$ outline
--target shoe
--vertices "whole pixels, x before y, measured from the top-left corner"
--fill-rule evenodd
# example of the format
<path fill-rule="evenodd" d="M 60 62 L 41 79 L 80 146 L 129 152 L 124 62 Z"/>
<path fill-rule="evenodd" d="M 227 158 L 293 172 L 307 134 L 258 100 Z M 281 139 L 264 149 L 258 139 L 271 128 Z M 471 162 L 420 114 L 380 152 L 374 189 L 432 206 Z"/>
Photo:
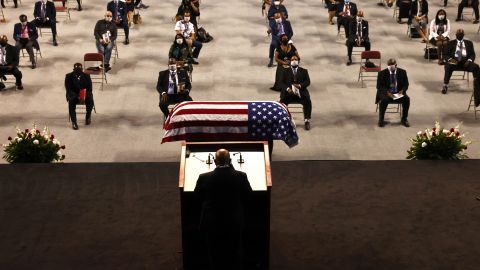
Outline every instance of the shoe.
<path fill-rule="evenodd" d="M 422 38 L 421 43 L 426 43 L 427 42 L 424 38 L 423 40 Z"/>
<path fill-rule="evenodd" d="M 397 21 L 398 24 L 401 24 L 402 22 L 400 18 L 398 18 Z"/>
<path fill-rule="evenodd" d="M 86 117 L 85 124 L 86 125 L 90 125 L 91 123 L 91 119 L 89 116 L 87 119 Z"/>
<path fill-rule="evenodd" d="M 4 85 L 1 81 L 0 83 L 0 91 L 6 88 L 5 83 Z"/>
<path fill-rule="evenodd" d="M 82 11 L 82 8 L 80 7 L 79 6 L 78 11 Z"/>
<path fill-rule="evenodd" d="M 311 128 L 310 122 L 308 121 L 306 121 L 305 124 L 305 130 L 310 130 Z"/>
<path fill-rule="evenodd" d="M 127 39 L 129 38 L 125 39 L 124 44 L 127 45 L 129 44 L 129 39 Z"/>
<path fill-rule="evenodd" d="M 104 68 L 105 69 L 105 73 L 106 73 L 111 70 L 111 68 L 109 64 L 106 64 Z"/>
<path fill-rule="evenodd" d="M 273 91 L 277 91 L 277 90 L 273 85 L 272 87 L 268 88 Z"/>
<path fill-rule="evenodd" d="M 267 66 L 268 67 L 273 67 L 273 60 L 270 60 Z"/>
<path fill-rule="evenodd" d="M 335 23 L 332 21 L 329 22 L 330 25 L 334 25 Z"/>
<path fill-rule="evenodd" d="M 53 46 L 58 46 L 58 44 L 56 40 L 53 40 Z"/>
<path fill-rule="evenodd" d="M 406 127 L 410 127 L 410 125 L 407 119 L 402 119 L 401 122 L 402 125 Z"/>
<path fill-rule="evenodd" d="M 32 63 L 32 64 L 31 68 L 34 69 L 36 68 L 36 63 Z"/>
<path fill-rule="evenodd" d="M 79 128 L 76 122 L 72 122 L 72 126 L 73 130 L 78 130 Z"/>
<path fill-rule="evenodd" d="M 385 121 L 381 120 L 379 120 L 378 125 L 378 127 L 384 127 L 385 125 Z"/>
<path fill-rule="evenodd" d="M 460 18 L 456 18 L 455 21 L 458 21 L 456 22 L 463 20 Z"/>
<path fill-rule="evenodd" d="M 192 64 L 197 65 L 200 63 L 194 59 L 192 60 Z"/>
<path fill-rule="evenodd" d="M 393 3 L 388 3 L 387 5 L 390 9 L 393 5 Z"/>
<path fill-rule="evenodd" d="M 442 59 L 438 60 L 438 65 L 444 65 L 445 64 L 444 60 L 440 60 Z"/>
<path fill-rule="evenodd" d="M 17 85 L 17 90 L 23 90 L 24 89 L 23 85 Z"/>
<path fill-rule="evenodd" d="M 475 20 L 474 19 L 473 24 L 478 24 L 479 22 L 479 20 Z"/>
<path fill-rule="evenodd" d="M 4 75 L 0 78 L 2 78 L 2 80 L 7 81 L 7 77 Z"/>
<path fill-rule="evenodd" d="M 348 66 L 350 66 L 352 64 L 352 60 L 350 58 L 346 64 Z"/>
<path fill-rule="evenodd" d="M 150 7 L 147 5 L 141 4 L 141 6 L 143 9 L 147 9 Z"/>
<path fill-rule="evenodd" d="M 448 90 L 448 86 L 444 85 L 441 92 L 443 93 L 441 94 L 446 94 Z"/>

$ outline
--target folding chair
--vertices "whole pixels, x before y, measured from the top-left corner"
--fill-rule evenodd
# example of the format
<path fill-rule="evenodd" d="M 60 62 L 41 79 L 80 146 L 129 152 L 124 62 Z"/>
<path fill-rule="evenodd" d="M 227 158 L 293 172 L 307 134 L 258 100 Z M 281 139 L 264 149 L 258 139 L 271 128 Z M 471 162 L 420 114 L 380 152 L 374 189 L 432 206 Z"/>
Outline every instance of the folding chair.
<path fill-rule="evenodd" d="M 298 103 L 292 102 L 294 103 L 289 103 L 287 106 L 288 110 L 292 115 L 293 118 L 293 113 L 297 114 L 301 114 L 303 118 L 303 106 L 302 104 L 297 102 Z"/>
<path fill-rule="evenodd" d="M 400 102 L 395 100 L 391 102 L 390 102 L 387 107 L 386 113 L 398 113 L 400 116 L 401 118 L 402 112 L 402 107 Z M 378 112 L 379 106 L 380 101 L 376 104 L 376 108 L 375 112 Z"/>
<path fill-rule="evenodd" d="M 472 93 L 468 107 L 467 111 L 470 111 L 470 108 L 473 108 L 475 119 L 477 119 L 477 112 L 480 112 L 480 108 L 476 107 L 475 104 L 474 97 L 474 93 Z"/>
<path fill-rule="evenodd" d="M 0 5 L 0 22 L 5 23 L 6 23 L 6 19 L 4 15 L 3 9 Z"/>
<path fill-rule="evenodd" d="M 118 48 L 116 41 L 115 40 L 114 46 L 112 50 L 113 58 L 113 63 L 116 64 L 116 60 L 119 59 L 119 55 Z"/>
<path fill-rule="evenodd" d="M 381 71 L 381 55 L 380 51 L 364 51 L 362 52 L 361 53 L 361 64 L 359 70 L 358 81 L 362 81 L 361 82 L 362 89 L 364 86 L 364 78 L 377 78 L 378 72 Z M 373 62 L 372 63 L 376 66 L 372 67 L 366 67 L 365 64 L 367 63 L 366 59 L 371 60 L 377 60 Z M 372 73 L 372 72 L 376 74 L 374 75 L 367 75 L 368 73 Z"/>
<path fill-rule="evenodd" d="M 7 74 L 3 75 L 9 80 L 5 80 L 4 81 L 3 76 L 1 77 L 0 78 L 0 82 L 4 84 L 5 86 L 6 87 L 2 90 L 5 90 L 11 87 L 13 87 L 16 91 L 16 81 L 15 77 L 11 74 Z M 9 87 L 6 86 L 9 85 L 13 85 Z"/>
<path fill-rule="evenodd" d="M 365 52 L 364 46 L 356 46 L 356 44 L 353 48 L 352 52 L 352 56 L 361 56 L 361 54 L 364 50 Z"/>
<path fill-rule="evenodd" d="M 106 75 L 105 70 L 103 67 L 104 61 L 104 57 L 103 54 L 99 53 L 86 53 L 84 56 L 84 71 L 85 73 L 90 75 L 92 80 L 92 83 L 98 83 L 102 84 L 100 89 L 103 90 L 104 84 L 108 84 Z M 94 65 L 87 66 L 87 62 L 94 62 Z M 103 66 L 99 68 L 99 62 Z"/>
<path fill-rule="evenodd" d="M 53 32 L 51 30 L 50 26 L 39 26 L 41 27 L 37 27 L 38 32 L 40 37 L 43 37 L 43 35 L 49 35 L 53 36 Z M 48 31 L 44 30 L 47 29 L 48 29 Z"/>
<path fill-rule="evenodd" d="M 55 9 L 58 17 L 62 16 L 66 18 L 66 20 L 71 21 L 71 18 L 68 6 L 68 0 L 53 0 L 54 4 L 59 4 L 59 6 L 55 5 Z M 65 3 L 65 6 L 63 6 L 63 3 Z"/>
<path fill-rule="evenodd" d="M 20 5 L 22 5 L 22 1 L 20 0 L 19 0 L 16 2 Z M 7 5 L 10 1 L 11 0 L 6 0 Z M 12 2 L 13 2 L 13 1 L 12 0 Z"/>
<path fill-rule="evenodd" d="M 77 103 L 77 104 L 75 108 L 75 113 L 76 111 L 76 109 L 79 105 L 84 107 L 85 109 L 85 113 L 86 111 L 86 105 L 84 100 L 83 102 L 81 102 Z M 94 102 L 93 107 L 93 109 L 94 113 L 98 113 L 96 111 L 96 107 Z M 68 121 L 71 122 L 71 116 L 69 111 L 68 114 Z M 68 102 L 67 103 L 68 105 Z"/>
<path fill-rule="evenodd" d="M 43 58 L 38 41 L 36 39 L 35 42 L 33 44 L 34 54 L 35 58 L 35 62 L 39 63 L 38 62 L 38 56 L 40 56 L 40 58 Z M 23 48 L 21 49 L 22 57 L 28 57 L 28 52 L 27 54 L 25 48 Z"/>

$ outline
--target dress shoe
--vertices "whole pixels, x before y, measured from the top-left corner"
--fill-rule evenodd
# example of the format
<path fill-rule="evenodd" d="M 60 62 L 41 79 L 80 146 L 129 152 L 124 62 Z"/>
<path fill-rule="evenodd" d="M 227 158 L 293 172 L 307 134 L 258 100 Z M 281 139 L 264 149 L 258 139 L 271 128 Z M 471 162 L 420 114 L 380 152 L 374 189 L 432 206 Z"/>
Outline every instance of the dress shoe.
<path fill-rule="evenodd" d="M 456 18 L 455 21 L 458 21 L 456 22 L 463 20 L 460 18 Z"/>
<path fill-rule="evenodd" d="M 0 78 L 2 78 L 2 80 L 7 81 L 7 77 L 4 75 Z"/>
<path fill-rule="evenodd" d="M 32 64 L 31 68 L 34 69 L 36 68 L 36 63 L 32 63 Z"/>
<path fill-rule="evenodd" d="M 53 40 L 53 46 L 58 46 L 58 44 L 56 40 Z"/>
<path fill-rule="evenodd" d="M 17 85 L 16 89 L 17 87 L 17 90 L 23 90 L 24 89 L 23 85 Z"/>
<path fill-rule="evenodd" d="M 387 5 L 390 9 L 393 5 L 393 3 L 388 3 Z"/>
<path fill-rule="evenodd" d="M 194 59 L 192 60 L 192 64 L 197 65 L 200 63 Z"/>
<path fill-rule="evenodd" d="M 378 121 L 378 126 L 380 127 L 384 127 L 385 125 L 385 121 L 381 120 Z"/>
<path fill-rule="evenodd" d="M 82 7 L 78 7 L 78 11 L 82 11 Z"/>
<path fill-rule="evenodd" d="M 72 127 L 74 130 L 78 130 L 79 128 L 76 122 L 72 122 Z"/>
<path fill-rule="evenodd" d="M 474 19 L 473 24 L 478 24 L 479 22 L 479 20 L 475 20 Z"/>
<path fill-rule="evenodd" d="M 305 130 L 310 130 L 311 128 L 310 122 L 308 121 L 306 121 L 305 124 Z"/>
<path fill-rule="evenodd" d="M 352 64 L 352 60 L 350 58 L 346 64 L 348 66 L 350 66 Z"/>
<path fill-rule="evenodd" d="M 89 116 L 87 119 L 86 117 L 85 123 L 86 125 L 90 125 L 91 123 L 91 119 Z"/>
<path fill-rule="evenodd" d="M 270 60 L 267 66 L 268 67 L 273 67 L 273 60 Z"/>
<path fill-rule="evenodd" d="M 441 92 L 443 93 L 441 94 L 446 94 L 448 90 L 448 86 L 444 85 Z"/>
<path fill-rule="evenodd" d="M 106 64 L 104 68 L 105 69 L 105 73 L 106 73 L 111 70 L 111 68 L 109 64 Z"/>
<path fill-rule="evenodd" d="M 127 45 L 129 44 L 129 39 L 127 39 L 129 38 L 125 39 L 124 44 Z"/>
<path fill-rule="evenodd" d="M 1 81 L 0 83 L 0 91 L 6 88 L 5 83 L 4 85 Z"/>
<path fill-rule="evenodd" d="M 401 122 L 402 125 L 406 127 L 410 127 L 410 125 L 407 119 L 402 119 Z"/>

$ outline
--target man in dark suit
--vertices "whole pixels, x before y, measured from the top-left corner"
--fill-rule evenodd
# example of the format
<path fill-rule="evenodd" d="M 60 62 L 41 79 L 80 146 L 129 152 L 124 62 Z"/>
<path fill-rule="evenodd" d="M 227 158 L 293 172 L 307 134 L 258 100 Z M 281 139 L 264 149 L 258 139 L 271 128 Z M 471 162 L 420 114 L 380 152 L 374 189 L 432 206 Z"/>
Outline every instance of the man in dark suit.
<path fill-rule="evenodd" d="M 42 0 L 35 3 L 34 10 L 34 15 L 35 19 L 32 22 L 38 27 L 50 27 L 52 32 L 53 38 L 53 45 L 58 46 L 56 39 L 57 34 L 56 27 L 56 11 L 54 3 L 47 0 Z"/>
<path fill-rule="evenodd" d="M 274 16 L 274 20 L 270 20 L 268 33 L 271 34 L 272 40 L 269 49 L 269 62 L 268 67 L 273 67 L 273 62 L 274 52 L 276 48 L 280 45 L 280 37 L 285 34 L 287 35 L 289 40 L 293 37 L 293 31 L 290 22 L 283 18 L 280 12 L 276 12 Z"/>
<path fill-rule="evenodd" d="M 34 47 L 39 49 L 39 45 L 37 41 L 38 35 L 36 27 L 33 23 L 27 21 L 27 16 L 23 14 L 19 16 L 20 22 L 14 25 L 14 30 L 13 37 L 16 42 L 16 46 L 18 50 L 26 49 L 29 55 L 32 65 L 32 69 L 35 69 L 36 67 L 35 57 L 33 49 Z"/>
<path fill-rule="evenodd" d="M 310 84 L 310 80 L 308 70 L 303 68 L 299 67 L 299 58 L 295 55 L 290 58 L 290 68 L 286 68 L 281 76 L 280 83 L 281 92 L 280 97 L 280 102 L 287 105 L 290 103 L 299 103 L 303 105 L 305 128 L 306 130 L 310 130 L 310 121 L 311 117 L 312 105 L 308 89 L 307 88 Z"/>
<path fill-rule="evenodd" d="M 0 36 L 0 77 L 3 77 L 4 80 L 6 80 L 5 74 L 12 74 L 16 79 L 16 86 L 18 90 L 23 90 L 22 81 L 22 74 L 18 68 L 19 60 L 19 52 L 16 47 L 12 46 L 13 45 L 8 44 L 8 39 L 6 35 Z M 6 87 L 2 83 L 0 86 L 0 90 Z"/>
<path fill-rule="evenodd" d="M 443 94 L 447 94 L 449 81 L 452 75 L 453 71 L 458 70 L 464 70 L 468 72 L 472 72 L 475 79 L 474 88 L 478 89 L 476 81 L 478 77 L 479 71 L 479 67 L 475 62 L 475 54 L 474 47 L 472 42 L 464 39 L 464 29 L 458 29 L 456 33 L 456 39 L 448 42 L 446 52 L 445 58 L 447 62 L 444 67 L 445 72 L 444 75 L 444 85 L 442 91 Z"/>
<path fill-rule="evenodd" d="M 111 12 L 113 17 L 113 22 L 118 26 L 119 26 L 123 27 L 125 35 L 125 39 L 124 44 L 127 45 L 129 44 L 129 29 L 127 16 L 128 10 L 126 3 L 119 0 L 111 0 L 107 5 L 107 10 Z"/>
<path fill-rule="evenodd" d="M 281 3 L 283 1 L 276 0 L 271 2 L 273 2 L 273 3 L 267 12 L 267 16 L 269 20 L 274 20 L 275 18 L 275 13 L 280 12 L 283 18 L 288 19 L 288 12 L 285 6 Z"/>
<path fill-rule="evenodd" d="M 78 130 L 78 127 L 76 113 L 76 105 L 85 103 L 86 107 L 86 117 L 85 124 L 90 126 L 91 122 L 91 112 L 94 107 L 94 103 L 92 91 L 92 81 L 90 75 L 83 72 L 83 68 L 81 63 L 75 63 L 74 66 L 73 72 L 66 74 L 65 80 L 66 98 L 68 102 L 69 108 L 69 112 L 70 118 L 72 122 L 72 127 L 74 130 Z"/>
<path fill-rule="evenodd" d="M 357 14 L 357 7 L 355 3 L 351 2 L 349 1 L 351 0 L 344 0 L 344 2 L 337 5 L 337 27 L 338 31 L 340 31 L 340 27 L 343 26 L 345 30 L 345 35 L 348 40 L 349 37 L 349 31 L 348 31 L 350 23 Z"/>
<path fill-rule="evenodd" d="M 465 7 L 471 7 L 473 10 L 475 14 L 475 19 L 473 22 L 473 24 L 478 24 L 479 22 L 479 0 L 463 0 L 459 3 L 458 8 L 458 9 L 456 21 L 460 21 L 462 20 L 462 16 L 463 10 Z"/>
<path fill-rule="evenodd" d="M 215 161 L 216 167 L 214 171 L 202 174 L 198 178 L 194 192 L 200 200 L 202 205 L 200 224 L 200 230 L 205 233 L 207 246 L 210 262 L 210 269 L 215 270 L 237 270 L 242 268 L 242 244 L 244 221 L 245 223 L 244 212 L 245 204 L 252 192 L 247 176 L 244 172 L 236 171 L 231 165 L 230 155 L 228 151 L 224 149 L 219 149 L 216 153 L 214 163 Z"/>
<path fill-rule="evenodd" d="M 410 98 L 406 95 L 409 85 L 407 74 L 405 70 L 397 67 L 396 59 L 389 59 L 387 63 L 389 68 L 383 70 L 378 73 L 377 82 L 377 91 L 375 103 L 379 105 L 379 118 L 378 127 L 384 127 L 385 125 L 384 116 L 389 103 L 394 102 L 402 104 L 402 115 L 401 122 L 405 127 L 409 127 L 410 125 L 408 121 L 408 114 L 410 103 Z"/>
<path fill-rule="evenodd" d="M 189 77 L 187 71 L 184 69 L 177 69 L 176 59 L 169 59 L 169 68 L 166 70 L 160 72 L 156 88 L 160 95 L 160 99 L 159 106 L 164 115 L 165 120 L 169 116 L 168 105 L 179 103 L 185 101 L 192 101 L 192 98 L 188 95 L 191 89 L 191 85 Z"/>
<path fill-rule="evenodd" d="M 112 13 L 106 10 L 104 19 L 98 20 L 95 26 L 94 30 L 94 34 L 96 42 L 97 52 L 104 55 L 104 63 L 105 73 L 112 69 L 111 68 L 109 63 L 113 49 L 114 48 L 117 36 L 117 26 L 112 21 Z"/>
<path fill-rule="evenodd" d="M 350 23 L 349 32 L 349 37 L 347 40 L 347 45 L 348 59 L 347 66 L 352 64 L 352 52 L 354 46 L 361 47 L 365 47 L 365 51 L 370 51 L 371 46 L 369 40 L 369 26 L 367 21 L 363 19 L 363 11 L 358 11 L 356 18 L 356 20 Z"/>

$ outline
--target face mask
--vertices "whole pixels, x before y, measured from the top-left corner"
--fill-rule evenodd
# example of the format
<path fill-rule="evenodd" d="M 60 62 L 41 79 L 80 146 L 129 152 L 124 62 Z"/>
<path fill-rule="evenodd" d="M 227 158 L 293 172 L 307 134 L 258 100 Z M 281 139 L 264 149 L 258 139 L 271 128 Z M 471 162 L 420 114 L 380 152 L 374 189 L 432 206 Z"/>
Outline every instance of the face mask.
<path fill-rule="evenodd" d="M 277 8 L 280 4 L 280 1 L 274 1 L 274 4 Z"/>
<path fill-rule="evenodd" d="M 112 21 L 112 17 L 110 17 L 106 16 L 105 19 L 105 21 L 110 22 Z"/>
<path fill-rule="evenodd" d="M 190 21 L 190 17 L 184 17 L 184 21 L 187 22 L 189 22 Z"/>
<path fill-rule="evenodd" d="M 282 21 L 282 19 L 281 18 L 277 18 L 275 19 L 276 23 L 281 23 Z"/>
<path fill-rule="evenodd" d="M 176 67 L 177 69 L 176 64 L 171 64 L 173 65 L 169 65 L 169 70 L 172 71 L 176 71 Z"/>
<path fill-rule="evenodd" d="M 345 4 L 349 4 L 349 0 L 345 0 L 344 2 Z"/>
<path fill-rule="evenodd" d="M 7 42 L 5 41 L 0 41 L 0 46 L 4 46 L 3 47 L 7 45 Z"/>
<path fill-rule="evenodd" d="M 361 22 L 363 18 L 361 17 L 357 17 L 357 22 Z"/>
<path fill-rule="evenodd" d="M 182 44 L 183 43 L 183 39 L 179 38 L 180 39 L 176 39 L 176 43 L 178 44 Z"/>
<path fill-rule="evenodd" d="M 281 42 L 283 45 L 287 45 L 288 43 L 288 39 L 282 39 Z"/>
<path fill-rule="evenodd" d="M 78 74 L 78 73 L 82 73 L 83 72 L 83 68 L 81 67 L 76 67 L 75 69 L 74 67 L 74 72 Z"/>
<path fill-rule="evenodd" d="M 26 20 L 25 22 L 21 22 L 21 24 L 22 26 L 26 26 L 27 24 Z"/>
<path fill-rule="evenodd" d="M 394 72 L 396 69 L 396 65 L 389 65 L 388 67 L 391 72 Z"/>
<path fill-rule="evenodd" d="M 440 15 L 438 16 L 439 20 L 444 20 L 445 19 L 445 15 Z"/>
<path fill-rule="evenodd" d="M 464 36 L 464 34 L 462 33 L 458 33 L 460 34 L 456 34 L 456 35 L 457 40 L 461 40 L 459 41 L 463 40 Z"/>
<path fill-rule="evenodd" d="M 291 66 L 295 68 L 298 67 L 298 63 L 299 64 L 297 60 L 292 60 L 291 62 Z"/>

